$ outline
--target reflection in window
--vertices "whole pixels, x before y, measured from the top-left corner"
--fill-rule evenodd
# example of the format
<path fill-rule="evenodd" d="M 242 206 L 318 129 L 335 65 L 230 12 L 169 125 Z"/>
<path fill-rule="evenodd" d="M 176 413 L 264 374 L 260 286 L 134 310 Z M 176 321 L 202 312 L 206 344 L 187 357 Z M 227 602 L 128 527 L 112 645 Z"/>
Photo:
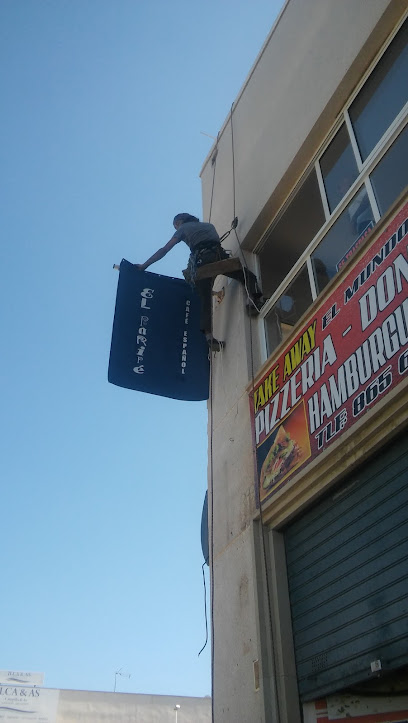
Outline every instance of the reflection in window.
<path fill-rule="evenodd" d="M 370 176 L 381 215 L 384 215 L 388 209 L 408 184 L 408 167 L 407 163 L 408 155 L 408 124 L 389 149 L 374 171 Z"/>
<path fill-rule="evenodd" d="M 291 334 L 292 328 L 306 311 L 312 302 L 309 278 L 306 266 L 304 266 L 267 315 L 265 319 L 268 353 L 268 355 L 272 353 L 275 348 Z"/>
<path fill-rule="evenodd" d="M 357 96 L 350 107 L 349 112 L 362 158 L 365 160 L 408 100 L 408 19 L 401 28 Z"/>
<path fill-rule="evenodd" d="M 337 273 L 370 231 L 374 224 L 374 217 L 364 185 L 356 194 L 320 243 L 312 255 L 312 259 L 317 289 L 320 293 L 333 276 Z"/>
<path fill-rule="evenodd" d="M 260 253 L 262 288 L 265 296 L 271 296 L 290 271 L 296 262 L 325 222 L 324 212 L 315 168 L 306 179 L 269 235 L 263 248 Z"/>
<path fill-rule="evenodd" d="M 357 165 L 355 160 L 346 126 L 343 124 L 320 159 L 320 163 L 327 199 L 331 213 L 336 207 L 357 177 L 358 173 Z"/>

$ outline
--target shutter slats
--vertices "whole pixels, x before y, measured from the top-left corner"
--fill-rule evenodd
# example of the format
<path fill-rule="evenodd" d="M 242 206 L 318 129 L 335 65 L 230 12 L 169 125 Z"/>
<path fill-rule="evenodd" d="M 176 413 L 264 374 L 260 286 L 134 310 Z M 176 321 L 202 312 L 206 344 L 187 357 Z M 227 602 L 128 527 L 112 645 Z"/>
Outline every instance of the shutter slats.
<path fill-rule="evenodd" d="M 404 435 L 355 472 L 337 491 L 305 513 L 285 530 L 286 555 L 299 690 L 302 701 L 315 699 L 372 677 L 370 663 L 379 658 L 385 671 L 408 664 L 408 450 L 407 435 Z"/>

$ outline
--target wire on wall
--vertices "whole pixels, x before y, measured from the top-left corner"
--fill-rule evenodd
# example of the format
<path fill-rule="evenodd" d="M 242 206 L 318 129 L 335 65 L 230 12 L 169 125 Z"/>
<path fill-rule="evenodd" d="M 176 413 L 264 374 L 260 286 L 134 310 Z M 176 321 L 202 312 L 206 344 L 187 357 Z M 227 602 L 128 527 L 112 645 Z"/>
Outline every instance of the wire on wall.
<path fill-rule="evenodd" d="M 210 460 L 209 490 L 210 502 L 209 529 L 209 549 L 210 583 L 210 594 L 211 598 L 210 603 L 211 642 L 211 695 L 212 717 L 212 722 L 215 723 L 214 708 L 214 684 L 215 680 L 214 673 L 214 602 L 215 598 L 214 589 L 214 541 L 213 537 L 214 527 L 214 494 L 213 475 L 214 471 L 213 464 L 213 436 L 214 432 L 213 425 L 213 364 L 212 360 L 213 356 L 210 352 L 210 420 L 210 448 L 209 452 Z"/>
<path fill-rule="evenodd" d="M 203 646 L 200 650 L 198 654 L 198 658 L 199 657 L 205 648 L 208 642 L 208 628 L 207 605 L 207 593 L 205 575 L 205 567 L 206 563 L 205 561 L 202 565 L 203 584 L 204 590 L 204 603 L 205 623 L 206 637 L 205 642 Z"/>
<path fill-rule="evenodd" d="M 249 292 L 247 281 L 247 272 L 249 269 L 244 252 L 241 245 L 236 229 L 238 224 L 238 220 L 236 214 L 236 198 L 235 165 L 234 127 L 233 126 L 233 112 L 234 104 L 232 102 L 230 114 L 231 134 L 232 156 L 232 180 L 233 202 L 233 216 L 234 220 L 232 228 L 233 228 L 237 241 L 242 263 L 245 283 L 245 288 L 249 305 L 254 307 L 258 314 L 260 310 Z M 250 324 L 250 336 L 252 340 L 252 332 L 251 321 Z"/>
<path fill-rule="evenodd" d="M 216 165 L 218 153 L 219 132 L 218 131 L 216 142 L 214 153 L 213 153 L 211 158 L 211 162 L 213 166 L 213 174 L 211 194 L 210 201 L 209 218 L 209 222 L 211 222 L 212 206 L 213 202 L 214 188 L 215 183 Z"/>
<path fill-rule="evenodd" d="M 273 668 L 275 672 L 275 650 L 273 630 L 269 567 L 268 565 L 265 536 L 266 532 L 261 501 L 260 477 L 257 474 L 257 493 L 259 508 L 259 517 L 260 521 L 262 553 L 264 569 L 264 575 L 267 599 L 271 647 L 273 659 Z M 231 107 L 230 119 L 231 127 L 232 161 L 232 165 L 233 211 L 234 219 L 236 216 L 236 193 L 235 170 L 235 150 L 234 139 L 233 112 L 234 102 Z M 251 384 L 251 395 L 253 400 L 255 385 L 254 356 L 253 327 L 253 320 L 250 312 L 249 320 L 250 356 Z M 249 294 L 245 270 L 249 270 L 241 244 L 236 228 L 234 228 L 235 235 L 243 262 L 245 282 L 245 287 L 248 299 L 255 307 L 259 311 Z M 280 707 L 275 674 L 276 701 L 278 720 L 280 720 Z M 256 448 L 254 442 L 252 446 L 254 465 L 254 469 L 257 469 L 256 460 Z"/>
<path fill-rule="evenodd" d="M 214 607 L 215 597 L 214 574 L 214 470 L 213 447 L 214 428 L 213 411 L 213 356 L 210 352 L 209 437 L 209 495 L 210 499 L 209 520 L 209 548 L 211 609 L 210 614 L 211 644 L 211 681 L 212 721 L 215 723 L 214 710 L 214 686 L 215 682 L 214 667 Z M 246 273 L 249 269 L 236 228 L 237 224 L 236 207 L 235 154 L 233 120 L 233 105 L 232 103 L 230 117 L 231 128 L 232 158 L 233 221 L 231 228 L 235 234 L 243 268 L 246 294 L 249 302 L 259 311 L 249 292 Z M 260 482 L 258 478 L 257 493 L 260 515 L 261 540 L 265 582 L 268 610 L 272 655 L 274 659 L 272 667 L 275 671 L 275 658 L 270 587 L 270 578 L 267 557 L 265 535 L 265 527 L 260 496 Z M 250 359 L 251 379 L 251 394 L 253 397 L 255 385 L 254 356 L 253 328 L 251 314 L 249 314 Z M 212 157 L 213 169 L 213 174 L 209 215 L 209 222 L 211 220 L 215 181 L 219 134 L 218 132 L 215 151 Z M 277 693 L 276 700 L 278 719 L 280 719 L 279 706 L 279 697 Z M 255 470 L 256 449 L 253 444 L 254 466 Z M 275 688 L 277 688 L 275 675 Z"/>

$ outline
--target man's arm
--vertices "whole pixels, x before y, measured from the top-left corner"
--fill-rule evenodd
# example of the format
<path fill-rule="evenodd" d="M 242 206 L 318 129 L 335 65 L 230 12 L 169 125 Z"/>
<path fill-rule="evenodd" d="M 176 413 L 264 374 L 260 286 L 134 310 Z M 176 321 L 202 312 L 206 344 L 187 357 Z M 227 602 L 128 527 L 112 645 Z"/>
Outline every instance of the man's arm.
<path fill-rule="evenodd" d="M 180 240 L 175 234 L 167 243 L 164 247 L 161 248 L 157 251 L 143 264 L 135 264 L 135 266 L 141 270 L 145 270 L 152 264 L 164 257 Z"/>

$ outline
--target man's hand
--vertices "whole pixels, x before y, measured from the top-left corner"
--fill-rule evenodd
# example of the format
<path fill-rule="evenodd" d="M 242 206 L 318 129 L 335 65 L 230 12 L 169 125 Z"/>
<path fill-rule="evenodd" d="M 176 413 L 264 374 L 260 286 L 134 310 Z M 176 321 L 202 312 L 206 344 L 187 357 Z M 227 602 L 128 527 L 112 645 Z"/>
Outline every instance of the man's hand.
<path fill-rule="evenodd" d="M 180 240 L 179 238 L 174 235 L 166 245 L 157 251 L 143 264 L 134 264 L 134 267 L 140 270 L 144 271 L 151 265 L 157 261 L 163 258 Z"/>

